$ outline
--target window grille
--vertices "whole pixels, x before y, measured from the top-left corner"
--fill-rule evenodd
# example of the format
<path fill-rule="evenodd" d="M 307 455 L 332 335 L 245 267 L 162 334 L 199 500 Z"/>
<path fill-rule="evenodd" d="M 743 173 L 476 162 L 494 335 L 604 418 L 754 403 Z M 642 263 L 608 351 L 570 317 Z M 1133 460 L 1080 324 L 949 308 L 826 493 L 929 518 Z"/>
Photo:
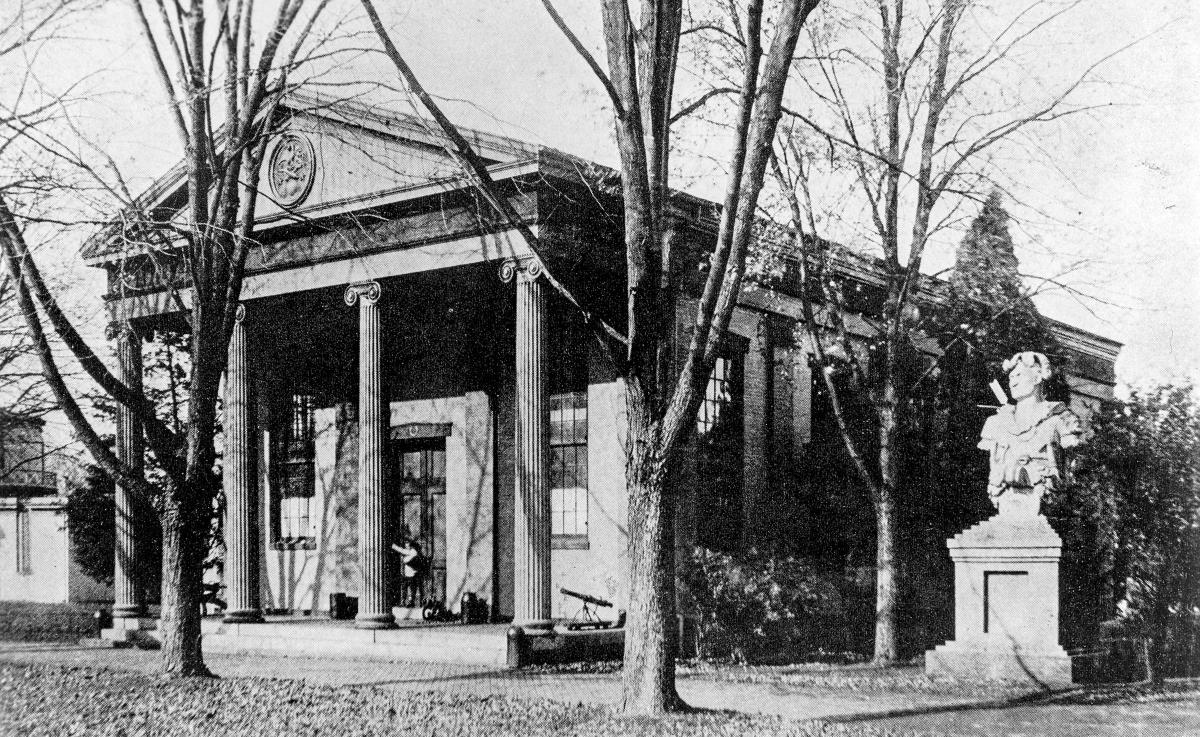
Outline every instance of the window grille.
<path fill-rule="evenodd" d="M 729 420 L 725 416 L 728 409 L 732 409 L 735 399 L 733 361 L 720 356 L 716 362 L 706 385 L 704 398 L 697 416 L 697 436 L 702 437 L 710 435 L 723 420 Z"/>
<path fill-rule="evenodd" d="M 588 420 L 586 392 L 571 392 L 550 396 L 550 470 L 552 535 L 585 541 L 588 533 L 588 474 L 587 441 Z"/>
<path fill-rule="evenodd" d="M 312 541 L 311 503 L 315 492 L 315 399 L 312 395 L 292 394 L 277 429 L 278 439 L 276 446 L 276 473 L 277 503 L 274 510 L 274 522 L 276 542 L 301 546 Z"/>

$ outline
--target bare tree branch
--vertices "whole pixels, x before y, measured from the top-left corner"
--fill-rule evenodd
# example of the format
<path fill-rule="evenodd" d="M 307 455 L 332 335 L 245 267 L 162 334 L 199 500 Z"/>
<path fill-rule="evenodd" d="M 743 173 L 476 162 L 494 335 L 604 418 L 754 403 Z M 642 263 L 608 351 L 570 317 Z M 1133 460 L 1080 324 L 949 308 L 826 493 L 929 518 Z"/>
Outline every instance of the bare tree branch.
<path fill-rule="evenodd" d="M 740 90 L 730 87 L 718 87 L 709 90 L 693 101 L 685 105 L 671 117 L 671 123 L 674 123 L 690 114 L 704 105 L 711 99 L 719 95 L 734 94 L 739 94 Z"/>
<path fill-rule="evenodd" d="M 589 67 L 605 89 L 613 105 L 615 114 L 618 119 L 624 118 L 627 114 L 620 97 L 611 80 L 590 52 L 582 43 L 556 9 L 550 0 L 542 0 L 542 4 L 554 22 L 576 51 Z"/>
<path fill-rule="evenodd" d="M 540 241 L 513 207 L 506 197 L 500 194 L 485 164 L 451 121 L 446 117 L 432 97 L 424 88 L 391 39 L 371 0 L 361 0 L 365 10 L 374 27 L 386 54 L 395 66 L 411 92 L 431 114 L 450 144 L 448 149 L 473 185 L 504 220 L 522 236 L 541 262 L 547 281 L 582 314 L 589 327 L 600 332 L 604 339 L 602 343 L 608 347 L 610 340 L 622 345 L 628 339 L 593 312 L 585 308 L 566 286 L 552 276 L 546 261 L 539 252 Z"/>

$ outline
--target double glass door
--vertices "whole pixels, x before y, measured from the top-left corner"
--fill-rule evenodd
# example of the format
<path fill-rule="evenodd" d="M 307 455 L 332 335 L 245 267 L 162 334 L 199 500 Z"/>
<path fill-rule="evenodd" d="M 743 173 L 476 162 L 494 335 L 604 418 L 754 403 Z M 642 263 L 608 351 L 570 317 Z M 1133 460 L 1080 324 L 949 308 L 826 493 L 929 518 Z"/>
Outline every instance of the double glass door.
<path fill-rule="evenodd" d="M 404 577 L 405 564 L 401 555 L 395 555 L 393 569 L 398 574 L 392 578 L 397 584 L 393 598 L 399 606 L 422 606 L 431 601 L 446 604 L 446 459 L 444 438 L 392 441 L 390 445 L 393 474 L 392 491 L 392 540 L 402 546 L 406 538 L 414 543 L 419 553 L 414 577 Z"/>

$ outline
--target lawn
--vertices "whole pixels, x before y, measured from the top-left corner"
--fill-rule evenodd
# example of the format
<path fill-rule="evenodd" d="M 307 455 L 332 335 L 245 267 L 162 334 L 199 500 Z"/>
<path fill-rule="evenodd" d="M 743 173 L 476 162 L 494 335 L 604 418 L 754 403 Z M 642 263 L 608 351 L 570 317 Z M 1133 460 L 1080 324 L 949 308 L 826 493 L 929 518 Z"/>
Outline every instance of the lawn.
<path fill-rule="evenodd" d="M 250 678 L 169 680 L 147 675 L 82 667 L 0 664 L 0 733 L 30 735 L 262 735 L 395 735 L 577 735 L 593 737 L 620 737 L 624 735 L 778 735 L 859 737 L 895 734 L 868 727 L 789 721 L 777 717 L 705 712 L 652 721 L 619 719 L 606 707 L 563 704 L 542 700 L 455 695 L 437 692 L 407 693 L 364 687 L 326 687 L 295 681 Z"/>

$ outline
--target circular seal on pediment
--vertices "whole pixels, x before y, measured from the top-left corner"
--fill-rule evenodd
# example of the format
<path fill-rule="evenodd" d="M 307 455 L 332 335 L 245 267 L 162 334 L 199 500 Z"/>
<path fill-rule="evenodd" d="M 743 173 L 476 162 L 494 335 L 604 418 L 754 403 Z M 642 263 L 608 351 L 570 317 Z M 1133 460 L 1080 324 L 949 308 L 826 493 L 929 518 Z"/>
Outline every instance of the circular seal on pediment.
<path fill-rule="evenodd" d="M 279 137 L 271 155 L 268 168 L 268 177 L 271 190 L 279 204 L 285 207 L 293 206 L 303 201 L 310 192 L 315 178 L 316 164 L 315 152 L 311 141 L 305 136 L 294 133 L 285 133 Z"/>

